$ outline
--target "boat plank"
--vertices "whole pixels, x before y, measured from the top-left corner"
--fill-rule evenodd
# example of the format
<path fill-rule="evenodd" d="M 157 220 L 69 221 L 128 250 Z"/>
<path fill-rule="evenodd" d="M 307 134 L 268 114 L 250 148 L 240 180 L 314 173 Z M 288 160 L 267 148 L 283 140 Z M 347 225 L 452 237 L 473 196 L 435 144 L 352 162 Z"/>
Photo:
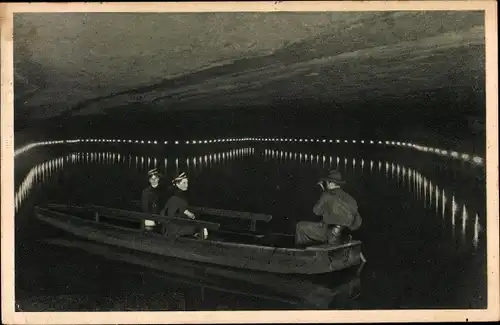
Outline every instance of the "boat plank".
<path fill-rule="evenodd" d="M 46 205 L 46 207 L 52 210 L 60 210 L 56 212 L 71 213 L 79 213 L 77 214 L 86 213 L 93 213 L 96 211 L 86 206 L 76 206 L 61 204 L 51 203 Z M 210 226 L 208 229 L 224 235 L 225 234 L 245 237 L 254 238 L 262 238 L 266 235 L 253 232 L 242 232 L 231 230 L 221 230 L 220 223 L 218 228 Z M 139 222 L 140 220 L 136 218 L 132 217 L 124 216 L 121 214 L 118 216 L 107 216 L 118 220 L 135 221 Z M 206 220 L 197 220 L 203 222 Z M 207 222 L 215 223 L 211 221 L 207 221 Z M 186 219 L 182 219 L 183 221 Z M 196 223 L 199 224 L 199 222 Z"/>
<path fill-rule="evenodd" d="M 172 222 L 178 224 L 195 225 L 214 230 L 219 229 L 220 224 L 202 220 L 183 218 L 163 216 L 161 215 L 138 212 L 118 209 L 110 208 L 94 205 L 88 205 L 88 207 L 95 211 L 104 215 L 105 216 L 126 217 L 133 218 L 140 220 L 152 220 L 165 223 L 166 222 Z"/>
<path fill-rule="evenodd" d="M 224 217 L 242 219 L 253 220 L 257 221 L 270 222 L 274 216 L 266 214 L 242 211 L 230 210 L 226 209 L 214 208 L 195 206 L 190 206 L 189 209 L 200 214 Z M 133 203 L 135 207 L 140 207 L 140 201 L 134 200 Z"/>
<path fill-rule="evenodd" d="M 358 241 L 351 241 L 351 242 L 344 244 L 338 245 L 340 244 L 325 244 L 313 246 L 306 247 L 305 249 L 311 251 L 329 251 L 346 248 L 358 245 L 362 242 Z"/>
<path fill-rule="evenodd" d="M 109 208 L 93 205 L 89 205 L 84 207 L 79 207 L 67 206 L 67 208 L 81 212 L 96 212 L 105 217 L 114 217 L 114 218 L 134 221 L 147 220 L 151 220 L 166 223 L 170 222 L 178 224 L 193 225 L 198 226 L 212 230 L 216 230 L 220 228 L 220 224 L 217 223 L 193 219 L 183 218 L 173 218 L 165 216 L 117 209 Z M 51 209 L 39 207 L 37 207 L 38 210 L 50 213 L 60 213 L 57 211 L 51 210 L 54 208 L 65 208 L 65 206 L 52 205 Z"/>
<path fill-rule="evenodd" d="M 204 207 L 189 207 L 194 212 L 200 214 L 225 217 L 251 220 L 268 222 L 272 220 L 273 216 L 265 214 L 231 210 L 219 209 Z"/>

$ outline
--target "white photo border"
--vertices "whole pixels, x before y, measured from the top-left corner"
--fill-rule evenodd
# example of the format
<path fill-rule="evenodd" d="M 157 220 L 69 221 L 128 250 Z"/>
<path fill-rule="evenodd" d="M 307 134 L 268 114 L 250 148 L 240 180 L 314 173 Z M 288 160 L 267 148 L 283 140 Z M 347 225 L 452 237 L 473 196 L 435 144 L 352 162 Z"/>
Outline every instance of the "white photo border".
<path fill-rule="evenodd" d="M 499 282 L 499 257 L 498 152 L 498 93 L 497 8 L 496 1 L 317 1 L 271 2 L 257 2 L 128 3 L 0 3 L 1 41 L 1 190 L 1 208 L 2 322 L 8 324 L 165 324 L 206 323 L 311 323 L 406 322 L 492 321 L 500 319 Z M 487 220 L 488 308 L 483 310 L 414 310 L 320 311 L 226 311 L 201 312 L 14 312 L 14 206 L 13 167 L 14 163 L 13 130 L 13 14 L 24 12 L 130 12 L 260 12 L 299 11 L 303 12 L 326 11 L 397 11 L 403 11 L 453 11 L 480 10 L 485 12 L 486 74 L 486 106 L 487 152 L 485 161 L 487 178 Z"/>

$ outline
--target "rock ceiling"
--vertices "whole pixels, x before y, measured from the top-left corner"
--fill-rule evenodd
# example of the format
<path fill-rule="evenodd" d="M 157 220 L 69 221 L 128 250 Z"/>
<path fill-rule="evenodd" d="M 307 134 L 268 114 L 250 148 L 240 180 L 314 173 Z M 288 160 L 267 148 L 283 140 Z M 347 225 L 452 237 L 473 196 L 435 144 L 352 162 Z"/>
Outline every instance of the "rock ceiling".
<path fill-rule="evenodd" d="M 410 98 L 416 94 L 450 88 L 457 92 L 481 92 L 484 87 L 484 18 L 481 12 L 395 12 L 339 13 L 319 13 L 131 14 L 80 13 L 70 14 L 23 14 L 15 17 L 14 46 L 16 116 L 27 118 L 43 118 L 65 114 L 75 115 L 104 114 L 119 107 L 124 110 L 145 107 L 158 111 L 174 109 L 235 108 L 249 106 L 272 106 L 277 103 L 313 99 L 328 103 L 345 103 L 357 100 L 371 101 L 380 98 Z"/>

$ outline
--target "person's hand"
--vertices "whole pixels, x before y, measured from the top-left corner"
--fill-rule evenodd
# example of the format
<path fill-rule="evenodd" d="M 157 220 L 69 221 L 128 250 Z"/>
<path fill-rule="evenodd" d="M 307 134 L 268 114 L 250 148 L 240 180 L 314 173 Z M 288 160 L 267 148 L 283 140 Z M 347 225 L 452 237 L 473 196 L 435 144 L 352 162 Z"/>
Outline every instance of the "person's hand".
<path fill-rule="evenodd" d="M 191 212 L 189 211 L 185 211 L 185 214 L 191 219 L 195 219 L 195 215 Z"/>

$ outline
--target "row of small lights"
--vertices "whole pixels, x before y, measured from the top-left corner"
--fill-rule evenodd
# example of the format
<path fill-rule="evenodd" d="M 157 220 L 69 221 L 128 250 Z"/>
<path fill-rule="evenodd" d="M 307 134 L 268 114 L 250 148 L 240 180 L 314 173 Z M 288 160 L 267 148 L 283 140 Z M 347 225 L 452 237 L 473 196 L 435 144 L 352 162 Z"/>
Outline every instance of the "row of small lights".
<path fill-rule="evenodd" d="M 41 174 L 45 173 L 45 171 L 52 172 L 58 167 L 63 165 L 66 159 L 67 162 L 70 156 L 65 157 L 67 158 L 62 157 L 54 159 L 50 161 L 45 162 L 34 167 L 30 170 L 16 192 L 15 193 L 15 212 L 17 212 L 21 204 L 27 197 L 32 188 L 35 181 L 39 178 Z"/>
<path fill-rule="evenodd" d="M 14 151 L 14 156 L 17 156 L 34 148 L 46 145 L 60 144 L 65 143 L 72 143 L 81 142 L 78 140 L 58 140 L 56 141 L 48 141 L 33 143 L 27 145 L 21 148 Z"/>
<path fill-rule="evenodd" d="M 273 149 L 265 149 L 263 154 L 271 156 L 271 158 L 283 159 L 299 159 L 301 162 L 303 158 L 312 162 L 315 160 L 318 164 L 321 160 L 323 164 L 329 161 L 331 165 L 335 159 L 337 166 L 340 166 L 341 160 L 347 168 L 348 160 L 347 156 L 342 159 L 337 155 L 334 160 L 332 156 L 328 156 L 310 153 L 294 152 L 289 152 Z M 418 185 L 418 177 L 421 174 L 405 166 L 401 167 L 399 164 L 392 162 L 393 163 L 386 162 L 383 164 L 382 161 L 378 161 L 378 169 L 381 170 L 384 165 L 385 167 L 386 173 L 391 173 L 393 176 L 396 172 L 399 179 L 401 174 L 405 177 L 416 179 Z M 363 170 L 365 164 L 365 160 L 361 158 L 352 158 L 352 168 L 356 167 L 359 161 L 360 166 Z M 373 169 L 374 161 L 370 159 L 370 170 Z M 421 185 L 425 187 L 427 186 L 425 179 L 423 177 L 424 181 Z"/>
<path fill-rule="evenodd" d="M 411 148 L 420 151 L 433 153 L 442 156 L 450 157 L 475 164 L 473 165 L 484 166 L 484 159 L 480 156 L 437 148 L 423 146 L 417 144 L 397 141 L 353 140 L 311 139 L 297 138 L 229 138 L 227 139 L 196 140 L 184 141 L 185 144 L 204 144 L 223 143 L 244 142 L 248 141 L 269 142 L 321 143 L 332 143 L 375 144 L 391 146 Z M 151 140 L 132 140 L 110 139 L 78 139 L 74 140 L 63 140 L 39 142 L 27 145 L 15 151 L 14 156 L 19 155 L 38 146 L 67 143 L 108 143 L 153 144 L 161 144 L 161 141 Z M 181 141 L 176 140 L 171 143 L 178 145 Z M 169 144 L 169 141 L 163 141 L 163 144 Z"/>

